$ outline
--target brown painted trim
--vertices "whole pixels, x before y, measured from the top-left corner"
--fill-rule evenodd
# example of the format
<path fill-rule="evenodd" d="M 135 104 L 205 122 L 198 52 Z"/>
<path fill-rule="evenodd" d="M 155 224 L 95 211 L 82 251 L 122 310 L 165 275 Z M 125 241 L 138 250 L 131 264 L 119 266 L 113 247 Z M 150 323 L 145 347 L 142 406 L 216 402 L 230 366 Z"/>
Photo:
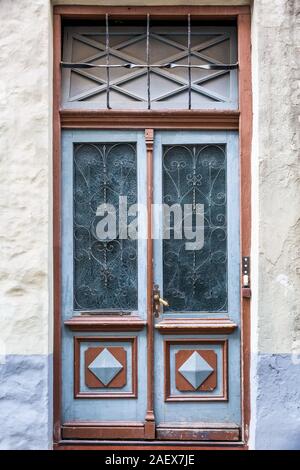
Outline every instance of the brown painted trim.
<path fill-rule="evenodd" d="M 108 346 L 100 345 L 102 346 L 89 347 L 85 350 L 84 355 L 84 377 L 85 385 L 90 389 L 96 389 L 102 388 L 121 389 L 126 386 L 127 380 L 127 351 L 121 346 Z M 105 348 L 117 359 L 122 366 L 122 368 L 106 386 L 89 368 L 89 367 L 93 361 Z"/>
<path fill-rule="evenodd" d="M 150 129 L 145 129 L 145 137 L 147 160 L 147 323 L 148 327 L 147 332 L 147 409 L 145 419 L 145 439 L 154 439 L 155 437 L 154 395 L 154 334 L 153 301 L 153 249 L 152 228 L 153 216 L 152 212 L 153 194 L 153 148 L 154 130 L 149 128 Z"/>
<path fill-rule="evenodd" d="M 83 422 L 67 422 L 62 427 L 62 433 L 63 439 L 143 439 L 144 431 L 144 423 L 116 422 L 103 422 L 99 423 Z M 197 441 L 238 441 L 240 432 L 238 426 L 228 424 L 227 426 L 217 423 L 208 424 L 202 423 L 197 424 L 185 423 L 187 424 L 176 423 L 173 425 L 159 425 L 157 428 L 157 436 L 159 440 L 174 440 Z"/>
<path fill-rule="evenodd" d="M 74 337 L 74 399 L 87 399 L 94 398 L 92 399 L 123 398 L 137 398 L 138 394 L 137 367 L 138 356 L 137 355 L 137 337 L 96 337 L 85 336 L 81 337 Z M 124 392 L 120 391 L 107 393 L 91 391 L 92 392 L 80 392 L 80 342 L 93 342 L 97 343 L 110 342 L 128 342 L 132 343 L 132 362 L 131 366 L 132 376 L 132 392 Z M 90 423 L 90 426 L 95 425 Z"/>
<path fill-rule="evenodd" d="M 99 7 L 55 6 L 54 10 L 53 25 L 53 57 L 54 63 L 53 82 L 53 192 L 54 196 L 53 209 L 54 225 L 53 229 L 54 301 L 54 436 L 55 448 L 70 449 L 69 445 L 60 440 L 61 361 L 60 352 L 61 345 L 60 330 L 60 303 L 61 299 L 60 272 L 60 157 L 61 128 L 59 112 L 60 98 L 61 18 L 92 19 L 102 17 L 106 13 L 115 13 L 119 18 L 119 13 L 127 17 L 138 16 L 144 17 L 145 13 L 138 7 Z M 169 7 L 150 7 L 145 9 L 157 18 L 175 18 L 188 13 L 206 19 L 222 19 L 237 18 L 238 25 L 239 71 L 240 114 L 239 122 L 241 165 L 241 240 L 242 252 L 245 256 L 250 253 L 251 218 L 251 180 L 250 167 L 252 124 L 251 65 L 251 25 L 250 8 L 246 6 L 234 7 L 181 7 L 173 6 Z M 243 409 L 243 441 L 233 446 L 223 443 L 227 449 L 247 449 L 248 430 L 250 415 L 250 298 L 241 299 L 242 309 L 242 373 L 243 381 L 242 385 Z M 66 118 L 66 127 L 80 127 L 80 117 L 72 117 L 73 110 L 64 110 L 61 117 L 63 123 Z M 184 128 L 217 129 L 220 123 L 216 123 L 214 127 L 207 127 L 191 123 Z M 101 445 L 97 443 L 93 449 L 116 449 L 112 442 Z M 88 449 L 89 443 L 70 442 L 70 447 Z M 178 123 L 174 124 L 166 119 L 161 128 L 166 129 L 178 128 Z M 205 443 L 206 448 L 215 449 L 219 448 L 213 443 Z M 161 448 L 154 442 L 149 442 L 149 449 Z M 227 129 L 236 129 L 235 117 L 233 124 L 228 123 Z M 82 125 L 93 129 L 91 116 L 89 127 L 82 118 Z M 176 444 L 171 447 L 164 443 L 165 449 L 179 449 Z M 128 449 L 126 442 L 119 442 L 121 448 Z M 149 125 L 145 127 L 158 128 L 158 121 L 153 125 Z M 100 128 L 100 124 L 96 117 L 94 125 Z M 204 446 L 194 446 L 190 449 L 203 449 Z M 108 120 L 102 128 L 109 128 Z M 139 444 L 136 449 L 146 448 Z M 217 111 L 218 116 L 223 111 Z M 134 125 L 134 121 L 131 126 L 125 126 L 130 128 Z M 214 126 L 213 122 L 207 125 Z M 185 444 L 180 442 L 181 447 Z"/>
<path fill-rule="evenodd" d="M 192 129 L 215 130 L 238 130 L 239 126 L 239 111 L 206 111 L 189 110 L 143 111 L 91 110 L 60 110 L 62 128 L 69 129 L 79 128 L 82 129 L 144 129 L 148 127 L 158 129 Z"/>
<path fill-rule="evenodd" d="M 241 222 L 240 230 L 241 234 L 241 256 L 250 256 L 251 250 L 251 153 L 252 131 L 252 95 L 251 72 L 251 16 L 249 11 L 249 14 L 239 14 L 237 22 L 238 30 L 238 49 L 239 71 L 239 89 L 240 119 L 239 129 L 240 145 L 240 190 Z M 241 347 L 242 363 L 241 367 L 242 375 L 241 392 L 243 411 L 242 416 L 243 422 L 242 431 L 242 439 L 246 442 L 248 441 L 250 417 L 250 327 L 250 298 L 244 297 L 241 288 Z"/>
<path fill-rule="evenodd" d="M 252 294 L 251 295 L 251 290 L 250 288 L 242 287 L 242 297 L 250 299 Z"/>
<path fill-rule="evenodd" d="M 109 450 L 113 451 L 120 450 L 168 450 L 166 451 L 175 450 L 237 450 L 242 451 L 248 450 L 248 446 L 242 441 L 235 442 L 223 441 L 218 442 L 210 441 L 200 442 L 196 443 L 192 441 L 147 441 L 143 440 L 139 441 L 127 441 L 121 440 L 117 441 L 107 440 L 103 441 L 81 440 L 77 440 L 61 440 L 59 444 L 54 444 L 54 450 Z"/>
<path fill-rule="evenodd" d="M 70 422 L 64 424 L 62 427 L 62 436 L 66 439 L 136 439 L 143 438 L 144 434 L 144 423 L 110 422 L 93 423 L 89 422 Z"/>
<path fill-rule="evenodd" d="M 240 437 L 240 431 L 238 426 L 228 424 L 225 426 L 219 423 L 175 423 L 171 425 L 165 424 L 157 426 L 157 439 L 170 440 L 174 439 L 198 441 L 239 441 Z"/>
<path fill-rule="evenodd" d="M 215 19 L 227 19 L 234 18 L 238 15 L 244 13 L 249 13 L 249 6 L 147 6 L 126 6 L 122 7 L 118 6 L 54 6 L 54 12 L 61 15 L 65 18 L 76 19 L 94 19 L 103 18 L 105 14 L 108 14 L 119 19 L 122 18 L 135 17 L 136 19 L 143 18 L 150 12 L 151 17 L 174 19 L 182 17 L 191 14 L 194 18 Z"/>
<path fill-rule="evenodd" d="M 54 442 L 58 442 L 61 438 L 60 431 L 61 399 L 61 326 L 60 322 L 61 282 L 61 228 L 60 224 L 61 210 L 61 131 L 59 110 L 60 104 L 61 74 L 60 64 L 61 58 L 61 17 L 55 13 L 53 20 L 53 290 L 54 294 L 53 298 L 54 320 L 53 342 L 54 346 L 53 381 L 53 398 L 54 416 L 53 433 Z"/>
<path fill-rule="evenodd" d="M 89 315 L 85 316 L 75 316 L 70 319 L 65 321 L 64 325 L 68 326 L 72 331 L 139 331 L 143 329 L 146 325 L 146 321 L 137 316 L 125 317 L 124 316 L 114 317 L 102 316 Z"/>
<path fill-rule="evenodd" d="M 154 326 L 160 333 L 164 335 L 171 334 L 229 334 L 233 332 L 237 328 L 237 324 L 228 319 L 194 319 L 196 318 L 188 319 L 172 319 L 174 318 L 162 320 Z"/>
<path fill-rule="evenodd" d="M 165 402 L 203 402 L 228 401 L 228 339 L 212 339 L 186 338 L 184 339 L 180 339 L 164 340 L 164 362 L 165 378 L 164 382 L 165 394 Z M 223 368 L 222 373 L 223 380 L 222 389 L 222 395 L 206 396 L 196 396 L 191 394 L 177 395 L 171 395 L 170 368 L 170 346 L 174 344 L 190 345 L 193 344 L 201 346 L 201 344 L 210 345 L 222 345 L 222 364 Z"/>

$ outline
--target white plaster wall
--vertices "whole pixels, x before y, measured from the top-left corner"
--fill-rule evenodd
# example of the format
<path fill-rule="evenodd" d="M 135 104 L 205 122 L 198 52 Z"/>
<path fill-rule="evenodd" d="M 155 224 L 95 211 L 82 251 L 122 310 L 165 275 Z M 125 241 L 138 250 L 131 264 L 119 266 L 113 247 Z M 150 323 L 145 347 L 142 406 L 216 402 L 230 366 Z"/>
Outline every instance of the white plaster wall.
<path fill-rule="evenodd" d="M 300 6 L 298 0 L 253 0 L 252 29 L 253 108 L 254 112 L 252 155 L 252 285 L 251 318 L 252 325 L 251 406 L 250 448 L 299 448 L 300 418 L 299 406 L 300 398 L 300 310 L 299 306 L 300 280 L 300 188 L 299 147 L 300 75 L 300 59 L 299 54 L 300 34 L 297 16 Z"/>
<path fill-rule="evenodd" d="M 300 279 L 300 210 L 299 121 L 300 99 L 300 74 L 299 51 L 300 37 L 299 22 L 297 27 L 297 4 L 299 11 L 300 6 L 298 0 L 254 0 L 252 37 L 253 61 L 254 126 L 252 162 L 253 168 L 253 255 L 258 261 L 258 272 L 253 273 L 254 293 L 258 297 L 253 314 L 259 313 L 253 334 L 258 336 L 258 352 L 263 353 L 289 353 L 296 349 L 300 349 L 300 309 L 299 305 Z"/>
<path fill-rule="evenodd" d="M 44 0 L 0 0 L 0 7 L 0 153 L 0 196 L 1 218 L 0 230 L 1 250 L 0 279 L 0 330 L 1 346 L 6 354 L 47 354 L 52 347 L 48 336 L 51 331 L 51 313 L 49 307 L 50 292 L 48 288 L 51 277 L 49 235 L 51 223 L 49 219 L 50 208 L 49 187 L 51 180 L 51 57 L 49 40 L 51 36 L 50 13 L 49 2 Z"/>
<path fill-rule="evenodd" d="M 51 219 L 52 205 L 52 162 L 51 124 L 52 90 L 52 47 L 51 0 L 0 0 L 0 65 L 1 69 L 0 82 L 0 188 L 1 224 L 0 229 L 1 251 L 0 282 L 0 354 L 45 354 L 52 351 L 52 223 Z M 63 0 L 52 2 L 56 4 L 111 4 L 132 5 L 138 3 L 146 5 L 161 4 L 187 4 L 184 0 L 148 1 L 127 0 L 123 2 L 115 0 L 101 2 L 84 0 Z M 246 4 L 249 0 L 192 0 L 189 4 L 210 5 Z"/>
<path fill-rule="evenodd" d="M 0 209 L 1 213 L 0 236 L 0 420 L 0 449 L 46 449 L 52 447 L 52 354 L 52 314 L 51 301 L 52 295 L 51 282 L 52 276 L 51 209 L 51 161 L 52 157 L 51 128 L 51 93 L 52 85 L 50 4 L 44 0 L 0 0 Z"/>

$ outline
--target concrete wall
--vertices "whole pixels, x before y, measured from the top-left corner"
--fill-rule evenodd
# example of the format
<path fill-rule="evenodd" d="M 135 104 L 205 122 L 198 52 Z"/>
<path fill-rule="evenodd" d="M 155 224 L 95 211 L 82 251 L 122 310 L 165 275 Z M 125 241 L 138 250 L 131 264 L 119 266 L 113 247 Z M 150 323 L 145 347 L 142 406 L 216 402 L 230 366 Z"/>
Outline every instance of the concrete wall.
<path fill-rule="evenodd" d="M 33 449 L 51 447 L 52 411 L 52 260 L 51 221 L 52 203 L 51 189 L 52 159 L 51 124 L 52 66 L 51 5 L 49 0 L 0 0 L 0 116 L 0 162 L 1 204 L 0 332 L 0 449 L 14 448 Z M 299 303 L 300 281 L 300 234 L 299 211 L 300 203 L 299 144 L 297 131 L 300 96 L 300 72 L 296 57 L 297 30 L 296 25 L 296 0 L 255 0 L 253 10 L 253 62 L 254 118 L 252 185 L 253 190 L 252 307 L 252 416 L 250 432 L 250 446 L 257 448 L 300 448 L 300 318 Z M 163 1 L 147 1 L 128 0 L 120 4 L 188 4 L 183 0 Z M 194 0 L 190 4 L 244 4 L 248 1 Z M 66 0 L 54 2 L 64 4 L 101 4 L 99 0 L 92 1 Z M 116 0 L 107 0 L 103 4 L 118 4 Z"/>

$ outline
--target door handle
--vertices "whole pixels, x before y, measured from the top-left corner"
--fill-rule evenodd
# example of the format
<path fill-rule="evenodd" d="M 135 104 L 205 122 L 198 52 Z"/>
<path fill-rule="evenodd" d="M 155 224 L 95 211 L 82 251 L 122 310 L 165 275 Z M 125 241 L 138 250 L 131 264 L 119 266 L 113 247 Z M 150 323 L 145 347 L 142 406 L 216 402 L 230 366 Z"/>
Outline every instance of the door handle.
<path fill-rule="evenodd" d="M 168 307 L 169 305 L 168 301 L 160 297 L 160 292 L 159 287 L 158 285 L 154 285 L 153 292 L 153 304 L 154 316 L 157 317 L 160 315 L 161 309 L 161 305 L 165 307 Z"/>

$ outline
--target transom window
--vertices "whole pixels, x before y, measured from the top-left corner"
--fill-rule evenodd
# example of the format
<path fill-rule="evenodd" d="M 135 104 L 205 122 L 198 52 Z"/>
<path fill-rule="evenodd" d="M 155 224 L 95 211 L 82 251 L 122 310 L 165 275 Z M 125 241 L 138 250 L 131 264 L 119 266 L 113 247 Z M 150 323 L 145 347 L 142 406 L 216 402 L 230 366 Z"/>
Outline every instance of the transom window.
<path fill-rule="evenodd" d="M 171 22 L 152 21 L 149 16 L 143 21 L 118 21 L 110 19 L 107 15 L 104 21 L 96 26 L 66 26 L 64 29 L 62 73 L 63 93 L 63 108 L 134 109 L 237 109 L 237 77 L 236 28 L 232 26 L 217 25 L 205 26 L 189 17 L 181 21 Z"/>

